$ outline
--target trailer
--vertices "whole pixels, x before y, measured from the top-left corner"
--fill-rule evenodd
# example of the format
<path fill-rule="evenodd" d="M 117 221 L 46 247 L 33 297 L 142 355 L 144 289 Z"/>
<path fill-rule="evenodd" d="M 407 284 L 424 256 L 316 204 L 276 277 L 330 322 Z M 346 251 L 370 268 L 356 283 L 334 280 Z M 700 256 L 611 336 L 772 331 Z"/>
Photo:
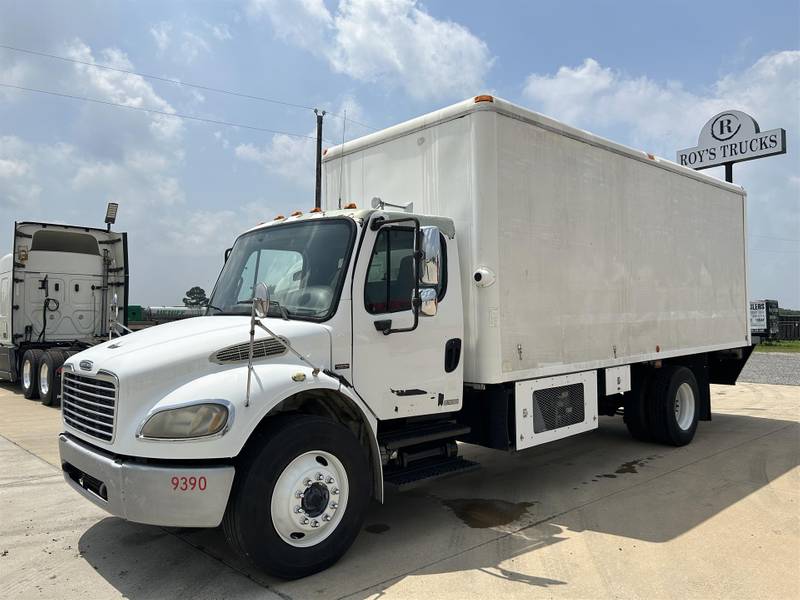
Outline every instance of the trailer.
<path fill-rule="evenodd" d="M 26 398 L 39 399 L 48 406 L 59 403 L 60 389 L 59 369 L 68 357 L 109 337 L 109 327 L 116 310 L 123 310 L 127 303 L 128 283 L 127 235 L 106 229 L 37 222 L 15 222 L 12 252 L 0 258 L 0 379 L 19 383 Z"/>
<path fill-rule="evenodd" d="M 382 502 L 385 488 L 406 489 L 423 481 L 477 468 L 458 454 L 463 442 L 515 453 L 598 428 L 600 415 L 622 415 L 633 438 L 677 446 L 692 442 L 699 421 L 711 419 L 710 383 L 734 384 L 752 348 L 748 320 L 744 191 L 739 187 L 584 132 L 484 94 L 326 151 L 324 206 L 261 224 L 236 238 L 202 316 L 156 326 L 89 349 L 64 363 L 64 382 L 78 391 L 67 396 L 60 447 L 65 480 L 79 493 L 113 514 L 135 522 L 184 527 L 222 527 L 232 547 L 262 570 L 287 579 L 304 576 L 330 566 L 344 554 L 359 533 L 371 497 Z M 94 413 L 84 411 L 85 399 L 94 402 Z"/>

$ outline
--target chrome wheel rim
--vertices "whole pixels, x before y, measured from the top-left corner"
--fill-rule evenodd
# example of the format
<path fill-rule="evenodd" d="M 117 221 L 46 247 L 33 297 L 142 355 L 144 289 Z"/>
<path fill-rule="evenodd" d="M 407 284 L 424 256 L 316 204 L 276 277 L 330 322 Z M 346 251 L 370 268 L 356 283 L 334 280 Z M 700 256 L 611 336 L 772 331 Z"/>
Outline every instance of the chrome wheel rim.
<path fill-rule="evenodd" d="M 677 424 L 680 429 L 685 431 L 690 428 L 694 419 L 695 407 L 695 398 L 693 390 L 690 384 L 686 383 L 682 383 L 679 387 L 675 396 L 674 404 L 675 416 Z"/>
<path fill-rule="evenodd" d="M 26 390 L 31 388 L 32 372 L 32 367 L 31 362 L 27 360 L 23 362 L 22 374 L 22 378 L 23 386 Z"/>
<path fill-rule="evenodd" d="M 335 531 L 345 512 L 349 493 L 347 473 L 342 463 L 333 455 L 328 452 L 315 450 L 299 455 L 286 466 L 278 478 L 273 491 L 270 505 L 272 522 L 275 529 L 284 542 L 295 547 L 309 547 L 320 543 Z"/>
<path fill-rule="evenodd" d="M 49 382 L 48 378 L 49 372 L 49 368 L 46 362 L 43 362 L 40 367 L 39 380 L 39 386 L 41 394 L 46 395 L 49 390 Z"/>

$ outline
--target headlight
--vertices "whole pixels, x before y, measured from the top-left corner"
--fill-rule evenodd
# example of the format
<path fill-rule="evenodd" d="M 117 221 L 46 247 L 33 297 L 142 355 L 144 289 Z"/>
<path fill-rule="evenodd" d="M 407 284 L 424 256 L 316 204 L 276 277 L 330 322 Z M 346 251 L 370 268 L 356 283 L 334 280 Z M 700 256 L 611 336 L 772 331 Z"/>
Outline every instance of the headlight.
<path fill-rule="evenodd" d="M 191 405 L 179 408 L 164 410 L 153 414 L 146 422 L 140 432 L 140 437 L 163 439 L 185 439 L 209 436 L 218 433 L 226 426 L 229 416 L 228 408 L 222 404 L 210 403 Z"/>

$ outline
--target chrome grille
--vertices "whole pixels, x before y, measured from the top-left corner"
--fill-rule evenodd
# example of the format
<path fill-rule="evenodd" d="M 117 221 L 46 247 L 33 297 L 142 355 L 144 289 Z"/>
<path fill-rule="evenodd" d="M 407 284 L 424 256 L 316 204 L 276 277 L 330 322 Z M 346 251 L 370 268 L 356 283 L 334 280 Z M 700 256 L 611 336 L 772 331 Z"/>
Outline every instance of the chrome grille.
<path fill-rule="evenodd" d="M 81 375 L 65 369 L 62 376 L 62 411 L 65 423 L 71 427 L 103 441 L 111 442 L 114 436 L 117 395 L 116 383 L 113 377 L 106 375 L 91 376 Z"/>
<path fill-rule="evenodd" d="M 216 352 L 211 358 L 212 362 L 225 363 L 247 361 L 249 352 L 249 341 L 224 348 Z M 261 359 L 284 354 L 286 351 L 285 347 L 278 341 L 274 337 L 255 341 L 253 347 L 253 359 Z"/>

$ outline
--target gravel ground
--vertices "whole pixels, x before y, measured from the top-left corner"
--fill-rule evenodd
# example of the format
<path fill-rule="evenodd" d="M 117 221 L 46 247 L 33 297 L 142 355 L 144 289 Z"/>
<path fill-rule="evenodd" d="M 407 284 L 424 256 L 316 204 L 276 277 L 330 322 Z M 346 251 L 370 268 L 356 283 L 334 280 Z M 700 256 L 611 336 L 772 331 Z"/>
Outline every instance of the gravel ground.
<path fill-rule="evenodd" d="M 738 379 L 741 382 L 792 385 L 800 386 L 800 353 L 780 353 L 774 352 L 766 353 L 754 352 L 749 359 Z"/>

